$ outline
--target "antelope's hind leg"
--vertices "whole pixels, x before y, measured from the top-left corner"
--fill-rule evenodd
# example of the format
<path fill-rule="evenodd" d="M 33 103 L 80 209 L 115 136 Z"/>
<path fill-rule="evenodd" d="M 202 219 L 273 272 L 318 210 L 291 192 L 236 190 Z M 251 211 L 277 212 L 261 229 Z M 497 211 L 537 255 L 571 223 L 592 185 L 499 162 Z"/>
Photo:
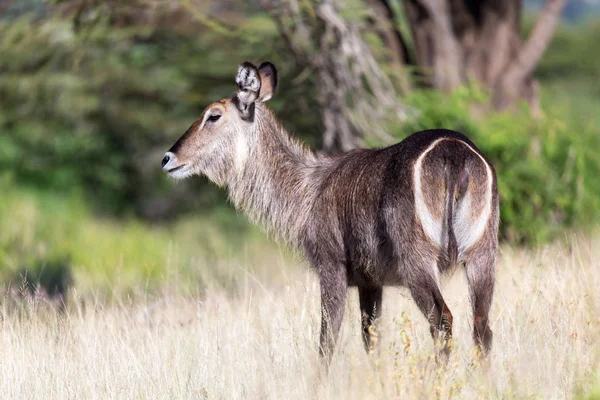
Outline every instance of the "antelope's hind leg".
<path fill-rule="evenodd" d="M 379 335 L 377 328 L 377 321 L 381 315 L 382 297 L 382 287 L 363 287 L 359 286 L 358 289 L 361 313 L 362 329 L 362 336 L 364 345 L 366 350 L 369 355 L 373 354 L 378 343 Z"/>
<path fill-rule="evenodd" d="M 452 344 L 452 331 L 453 317 L 443 298 L 437 283 L 430 271 L 423 268 L 423 264 L 414 267 L 416 272 L 408 284 L 412 297 L 419 308 L 429 321 L 430 327 L 430 332 L 434 341 L 434 345 L 436 349 L 436 359 L 446 361 L 449 355 Z M 436 269 L 436 262 L 428 263 Z"/>
<path fill-rule="evenodd" d="M 489 352 L 491 348 L 493 336 L 492 330 L 489 326 L 488 316 L 492 300 L 495 283 L 495 249 L 491 251 L 482 252 L 466 263 L 465 266 L 466 275 L 469 288 L 473 315 L 473 339 L 482 356 L 486 356 Z"/>

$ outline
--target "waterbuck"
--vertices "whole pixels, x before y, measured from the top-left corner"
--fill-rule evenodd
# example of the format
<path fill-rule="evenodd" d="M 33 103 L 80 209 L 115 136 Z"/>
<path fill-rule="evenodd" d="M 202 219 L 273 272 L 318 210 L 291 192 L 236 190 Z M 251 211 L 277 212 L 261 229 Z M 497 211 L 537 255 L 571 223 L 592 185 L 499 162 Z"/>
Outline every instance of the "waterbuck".
<path fill-rule="evenodd" d="M 267 61 L 258 67 L 246 61 L 238 69 L 236 77 L 237 91 L 233 96 L 211 104 L 164 156 L 161 168 L 171 176 L 180 179 L 197 174 L 205 175 L 216 184 L 227 188 L 232 202 L 285 241 L 300 248 L 320 278 L 322 316 L 319 352 L 328 360 L 332 354 L 343 317 L 348 286 L 357 286 L 362 314 L 362 332 L 365 349 L 372 351 L 377 338 L 375 323 L 381 312 L 383 285 L 406 286 L 428 321 L 438 355 L 447 356 L 451 346 L 453 317 L 442 296 L 439 287 L 440 276 L 462 266 L 466 272 L 473 312 L 473 339 L 483 355 L 491 348 L 492 332 L 488 324 L 488 316 L 494 288 L 499 216 L 496 175 L 492 165 L 468 138 L 455 131 L 439 129 L 419 132 L 392 146 L 379 149 L 358 149 L 339 156 L 328 156 L 311 151 L 289 135 L 264 103 L 273 96 L 278 82 L 276 68 Z"/>

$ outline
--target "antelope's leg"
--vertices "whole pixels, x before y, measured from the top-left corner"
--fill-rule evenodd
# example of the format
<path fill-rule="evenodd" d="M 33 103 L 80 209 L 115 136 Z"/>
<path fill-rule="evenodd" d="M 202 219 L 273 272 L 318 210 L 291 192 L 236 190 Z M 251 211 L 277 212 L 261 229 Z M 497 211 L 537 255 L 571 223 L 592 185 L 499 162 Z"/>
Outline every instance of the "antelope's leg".
<path fill-rule="evenodd" d="M 360 287 L 359 285 L 358 289 L 361 313 L 362 325 L 362 337 L 365 348 L 368 354 L 372 354 L 377 346 L 379 336 L 376 323 L 381 314 L 382 298 L 382 287 Z"/>
<path fill-rule="evenodd" d="M 319 270 L 321 297 L 321 307 L 322 313 L 320 343 L 320 354 L 328 363 L 333 353 L 343 318 L 348 284 L 346 267 L 342 264 L 329 264 L 321 266 Z"/>
<path fill-rule="evenodd" d="M 409 285 L 412 296 L 420 310 L 427 318 L 430 324 L 430 331 L 433 338 L 436 349 L 436 356 L 439 360 L 440 355 L 443 360 L 447 360 L 451 347 L 453 317 L 442 296 L 436 281 L 430 274 L 424 272 L 416 275 Z"/>
<path fill-rule="evenodd" d="M 493 334 L 488 322 L 488 315 L 492 300 L 495 283 L 495 248 L 493 251 L 483 252 L 476 256 L 465 264 L 465 269 L 470 293 L 473 315 L 473 340 L 483 356 L 487 355 L 491 349 Z"/>

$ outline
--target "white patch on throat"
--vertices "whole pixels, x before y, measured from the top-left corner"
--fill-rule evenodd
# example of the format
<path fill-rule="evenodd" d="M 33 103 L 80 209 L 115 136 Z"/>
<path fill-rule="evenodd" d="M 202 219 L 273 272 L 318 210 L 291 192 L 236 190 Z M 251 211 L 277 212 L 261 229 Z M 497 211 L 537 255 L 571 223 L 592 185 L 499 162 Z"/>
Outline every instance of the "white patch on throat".
<path fill-rule="evenodd" d="M 243 132 L 238 131 L 236 135 L 235 144 L 234 156 L 234 160 L 235 168 L 237 172 L 242 172 L 246 164 L 249 154 L 249 145 L 248 140 L 246 136 Z"/>

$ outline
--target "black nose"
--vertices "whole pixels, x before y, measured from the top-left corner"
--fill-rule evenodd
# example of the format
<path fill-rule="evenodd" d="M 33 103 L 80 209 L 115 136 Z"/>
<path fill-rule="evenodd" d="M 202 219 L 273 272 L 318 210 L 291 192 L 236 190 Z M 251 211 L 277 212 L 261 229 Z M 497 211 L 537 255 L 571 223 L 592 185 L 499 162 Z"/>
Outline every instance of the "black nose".
<path fill-rule="evenodd" d="M 162 167 L 163 167 L 169 162 L 170 158 L 170 156 L 169 155 L 165 155 L 163 159 L 162 160 Z"/>

